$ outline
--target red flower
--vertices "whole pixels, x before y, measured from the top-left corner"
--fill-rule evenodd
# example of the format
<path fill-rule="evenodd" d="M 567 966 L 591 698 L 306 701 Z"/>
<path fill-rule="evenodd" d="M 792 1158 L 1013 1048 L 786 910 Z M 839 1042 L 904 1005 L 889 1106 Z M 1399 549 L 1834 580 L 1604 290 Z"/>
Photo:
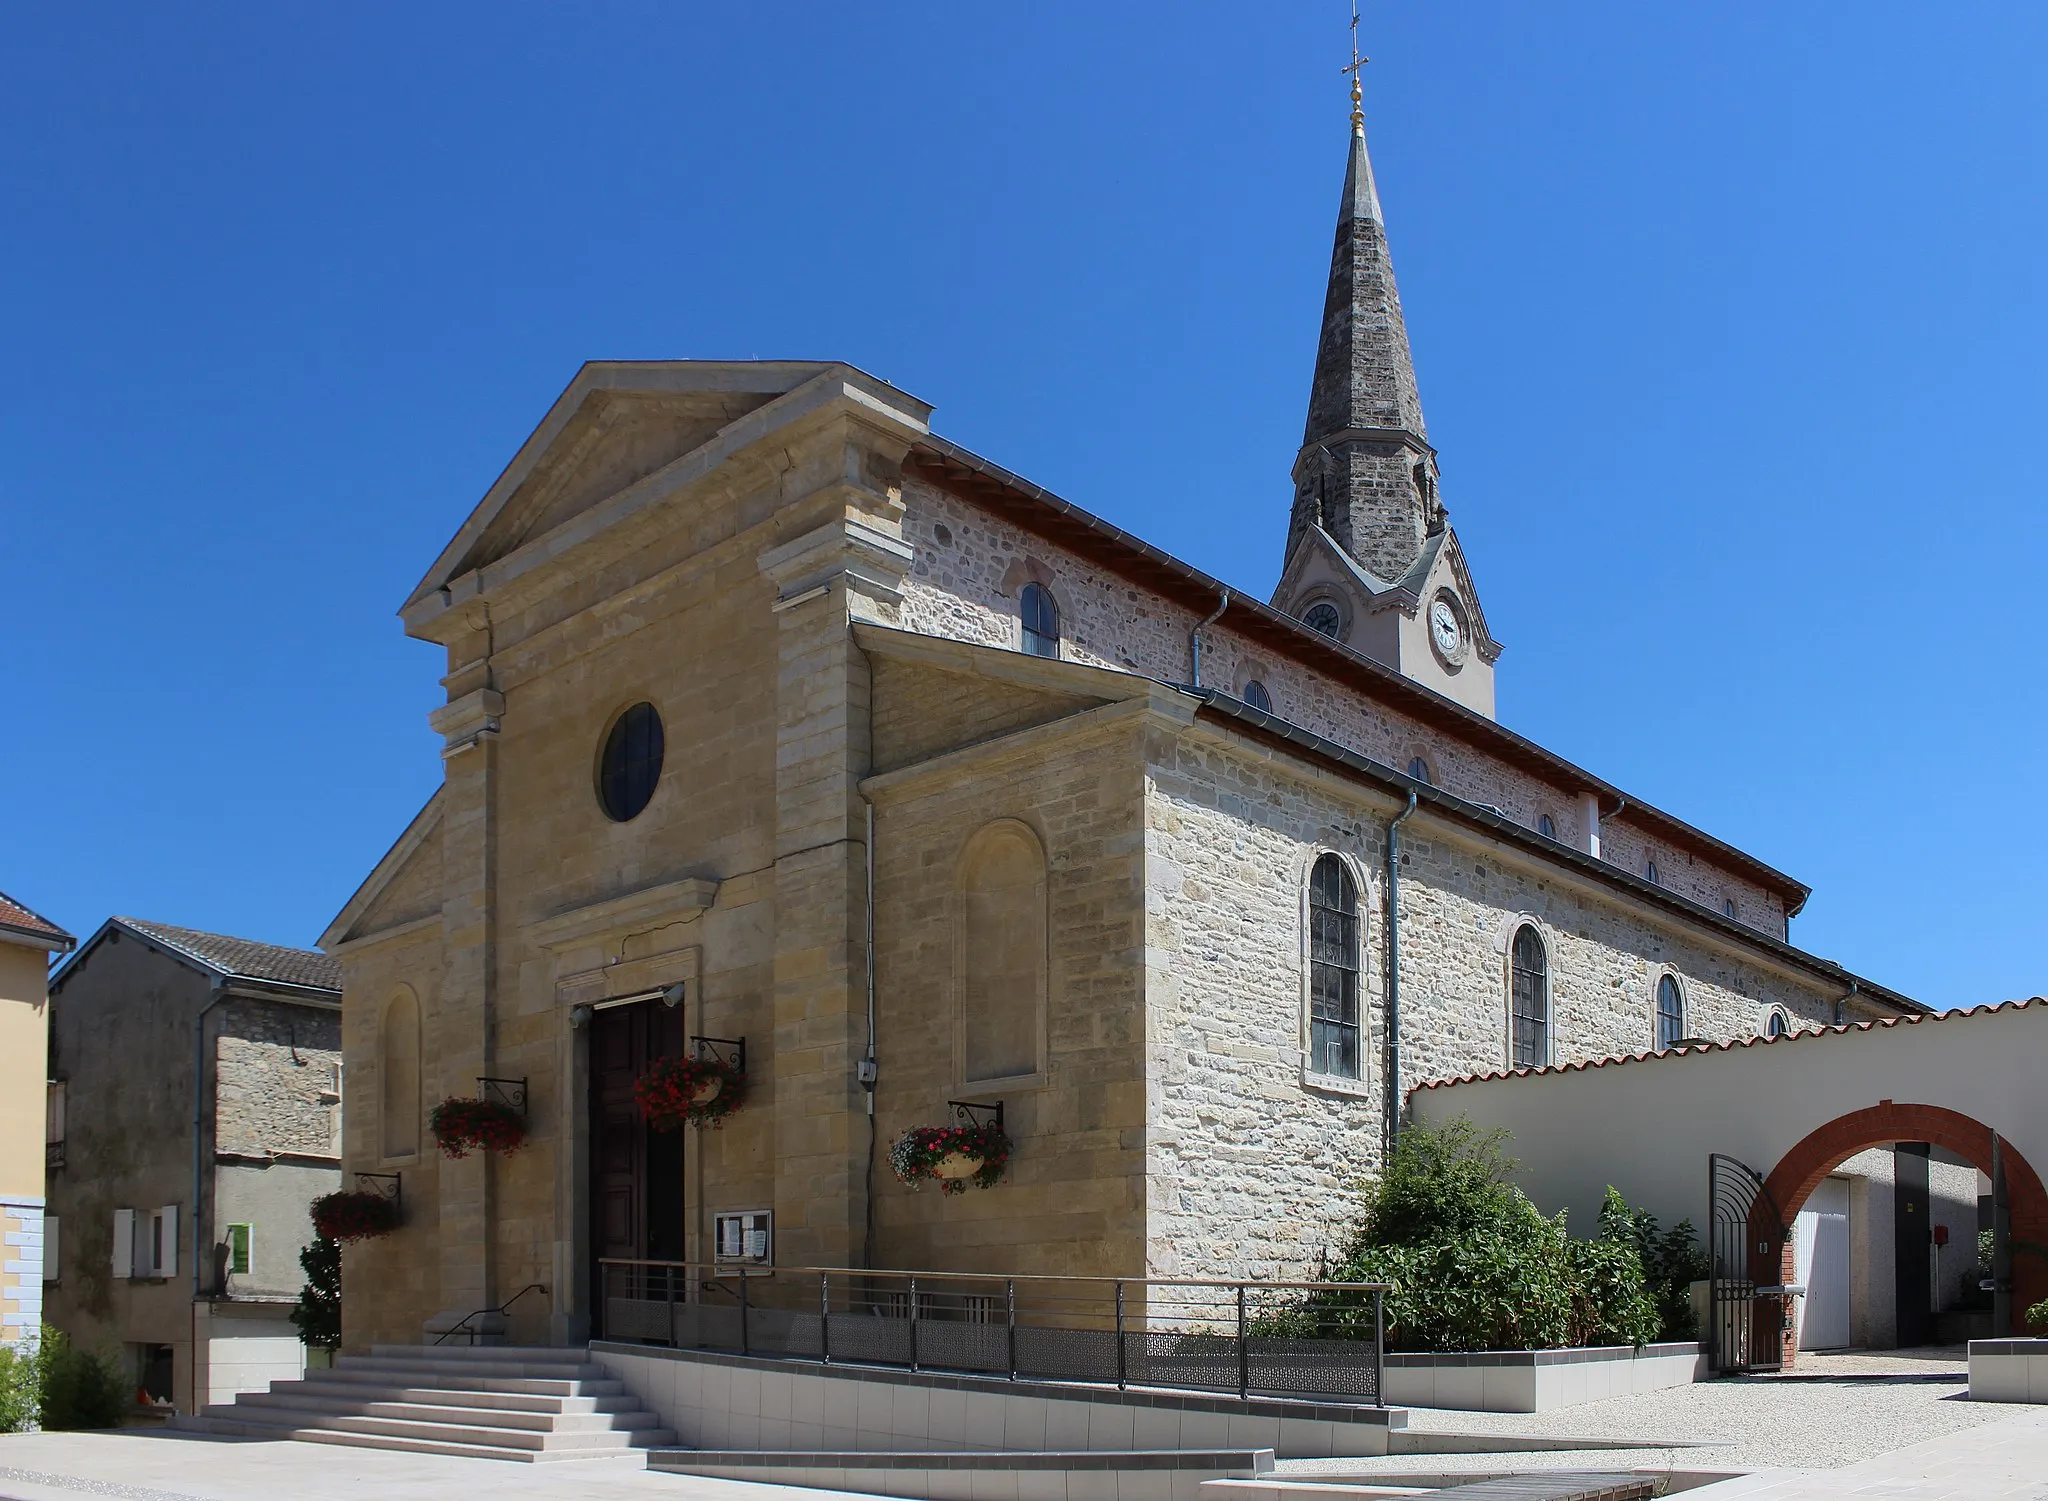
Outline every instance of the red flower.
<path fill-rule="evenodd" d="M 316 1234 L 322 1238 L 345 1242 L 377 1237 L 390 1233 L 399 1226 L 399 1206 L 395 1201 L 375 1192 L 356 1190 L 331 1193 L 315 1199 L 309 1209 Z"/>
<path fill-rule="evenodd" d="M 745 1102 L 748 1080 L 746 1073 L 717 1057 L 696 1058 L 672 1056 L 657 1060 L 634 1083 L 636 1102 L 651 1129 L 665 1131 L 680 1129 L 684 1124 L 709 1125 L 716 1129 Z"/>
<path fill-rule="evenodd" d="M 444 1154 L 452 1158 L 462 1158 L 475 1149 L 508 1153 L 517 1151 L 526 1141 L 527 1129 L 523 1114 L 498 1101 L 450 1098 L 436 1107 L 430 1117 L 430 1128 Z"/>
<path fill-rule="evenodd" d="M 969 1183 L 982 1188 L 992 1187 L 1000 1178 L 1013 1146 L 1001 1127 L 993 1124 L 915 1127 L 905 1133 L 890 1150 L 891 1167 L 898 1179 L 916 1188 L 926 1179 L 938 1182 L 942 1192 L 953 1196 L 964 1192 Z M 957 1157 L 977 1165 L 963 1176 L 953 1176 L 953 1171 L 966 1163 L 952 1163 L 946 1176 L 939 1174 L 940 1166 Z"/>

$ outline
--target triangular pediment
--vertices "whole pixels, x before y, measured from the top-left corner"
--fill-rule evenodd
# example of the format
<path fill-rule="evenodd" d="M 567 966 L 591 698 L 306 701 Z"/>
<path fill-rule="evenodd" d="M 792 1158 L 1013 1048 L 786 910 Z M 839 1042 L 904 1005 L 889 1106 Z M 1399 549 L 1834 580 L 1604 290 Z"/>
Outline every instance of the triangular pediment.
<path fill-rule="evenodd" d="M 441 914 L 444 899 L 441 865 L 441 791 L 437 789 L 320 937 L 320 947 L 331 952 L 338 946 Z"/>
<path fill-rule="evenodd" d="M 413 600 L 455 577 L 497 561 L 714 439 L 732 424 L 833 367 L 826 363 L 669 361 L 587 363 L 555 403 L 416 588 Z"/>
<path fill-rule="evenodd" d="M 1504 647 L 1491 634 L 1461 546 L 1454 531 L 1448 528 L 1431 541 L 1438 545 L 1426 549 L 1416 571 L 1402 586 L 1417 600 L 1427 598 L 1440 588 L 1449 588 L 1465 606 L 1473 636 L 1473 648 L 1484 661 L 1490 664 L 1498 658 Z"/>

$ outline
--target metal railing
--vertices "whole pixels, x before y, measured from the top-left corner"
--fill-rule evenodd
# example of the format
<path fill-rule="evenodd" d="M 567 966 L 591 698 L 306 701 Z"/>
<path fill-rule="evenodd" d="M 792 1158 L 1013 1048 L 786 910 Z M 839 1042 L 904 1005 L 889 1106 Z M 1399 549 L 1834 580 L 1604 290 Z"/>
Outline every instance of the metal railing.
<path fill-rule="evenodd" d="M 1230 1392 L 1242 1399 L 1257 1395 L 1309 1396 L 1336 1402 L 1384 1405 L 1384 1283 L 1230 1281 L 706 1265 L 675 1261 L 602 1259 L 597 1325 L 600 1338 L 830 1364 L 874 1365 L 1021 1380 Z"/>

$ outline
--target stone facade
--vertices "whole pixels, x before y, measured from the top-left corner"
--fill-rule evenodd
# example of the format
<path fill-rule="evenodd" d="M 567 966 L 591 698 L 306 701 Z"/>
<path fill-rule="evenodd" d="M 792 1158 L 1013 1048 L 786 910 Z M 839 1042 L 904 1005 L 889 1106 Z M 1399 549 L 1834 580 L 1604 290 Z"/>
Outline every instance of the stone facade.
<path fill-rule="evenodd" d="M 52 979 L 52 1025 L 47 1067 L 64 1089 L 66 1122 L 61 1164 L 50 1173 L 49 1210 L 60 1226 L 57 1255 L 46 1269 L 45 1317 L 83 1346 L 122 1350 L 125 1363 L 141 1369 L 150 1350 L 171 1349 L 172 1399 L 186 1412 L 218 1392 L 207 1329 L 280 1324 L 305 1281 L 298 1254 L 312 1239 L 308 1204 L 339 1187 L 342 1033 L 338 996 L 239 976 L 203 964 L 142 928 L 117 918 L 104 925 Z M 161 1265 L 142 1266 L 133 1259 L 147 1236 L 116 1246 L 123 1214 L 164 1224 Z M 230 1269 L 224 1244 L 232 1224 L 250 1226 L 248 1270 Z M 302 1364 L 303 1350 L 280 1348 Z M 202 1117 L 194 1140 L 195 1100 Z"/>
<path fill-rule="evenodd" d="M 1439 500 L 1363 136 L 1355 135 L 1303 457 L 1291 532 L 1379 623 L 1334 637 L 1242 596 L 930 433 L 928 405 L 843 364 L 677 362 L 585 366 L 405 602 L 406 630 L 445 651 L 441 788 L 322 937 L 346 968 L 347 1164 L 404 1177 L 405 1227 L 345 1255 L 346 1343 L 419 1339 L 537 1288 L 502 1316 L 514 1340 L 577 1340 L 603 1327 L 603 1260 L 712 1260 L 719 1213 L 770 1214 L 777 1264 L 1186 1275 L 1309 1273 L 1335 1245 L 1411 1083 L 1509 1065 L 1509 945 L 1524 923 L 1544 938 L 1548 1057 L 1559 1062 L 1651 1049 L 1659 981 L 1683 988 L 1687 1032 L 1722 1037 L 1918 1008 L 1784 942 L 1803 886 L 1493 724 L 1493 642 Z M 1306 878 L 1322 853 L 1348 860 L 1359 896 L 1360 1067 L 1354 1079 L 1310 1072 Z M 678 1159 L 617 1106 L 653 1037 L 744 1040 L 749 1099 L 719 1130 L 688 1133 Z M 911 1193 L 888 1177 L 888 1144 L 963 1103 L 1002 1113 L 1017 1152 L 992 1192 Z M 447 1161 L 421 1147 L 423 1112 L 488 1075 L 527 1083 L 529 1143 L 516 1155 Z M 644 808 L 608 809 L 600 779 L 608 733 L 627 712 L 659 717 L 664 751 Z M 1058 642 L 1027 651 L 1020 608 L 1033 587 L 1057 606 Z M 1399 1078 L 1387 1078 L 1389 977 L 1402 989 Z M 1430 602 L 1455 600 L 1462 644 L 1431 635 Z M 1386 866 L 1392 820 L 1405 815 L 1397 905 Z"/>

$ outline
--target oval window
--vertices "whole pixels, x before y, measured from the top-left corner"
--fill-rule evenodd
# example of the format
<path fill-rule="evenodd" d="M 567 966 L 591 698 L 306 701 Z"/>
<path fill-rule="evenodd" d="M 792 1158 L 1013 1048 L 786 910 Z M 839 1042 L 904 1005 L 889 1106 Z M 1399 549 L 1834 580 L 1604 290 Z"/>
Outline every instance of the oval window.
<path fill-rule="evenodd" d="M 603 812 L 614 821 L 625 822 L 639 815 L 651 799 L 661 772 L 665 750 L 663 724 L 653 705 L 643 701 L 630 707 L 613 722 L 604 743 L 599 764 L 598 793 Z"/>

